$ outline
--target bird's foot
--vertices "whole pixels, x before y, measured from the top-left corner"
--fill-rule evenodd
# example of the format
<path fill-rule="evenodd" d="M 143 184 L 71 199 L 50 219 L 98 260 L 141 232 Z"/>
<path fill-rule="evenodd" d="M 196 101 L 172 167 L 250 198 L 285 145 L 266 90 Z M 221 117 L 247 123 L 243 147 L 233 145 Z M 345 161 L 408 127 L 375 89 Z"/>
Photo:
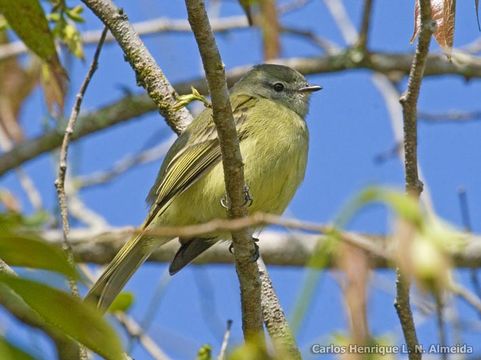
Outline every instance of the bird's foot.
<path fill-rule="evenodd" d="M 251 256 L 251 262 L 256 262 L 258 259 L 260 255 L 259 251 L 259 247 L 256 243 L 260 240 L 257 238 L 252 237 L 252 239 L 254 246 L 254 250 Z M 233 243 L 231 243 L 228 248 L 230 253 L 233 254 L 234 254 L 234 248 Z"/>
<path fill-rule="evenodd" d="M 252 205 L 254 199 L 252 197 L 250 193 L 249 185 L 245 184 L 243 190 L 244 195 L 244 199 L 245 201 L 243 205 L 249 207 Z"/>
<path fill-rule="evenodd" d="M 244 197 L 244 201 L 243 206 L 251 207 L 249 206 L 251 206 L 253 202 L 253 198 L 250 194 L 250 190 L 248 185 L 244 185 L 243 191 Z M 230 201 L 228 198 L 227 194 L 226 194 L 221 198 L 220 203 L 223 208 L 228 209 L 230 208 Z"/>
<path fill-rule="evenodd" d="M 257 242 L 260 240 L 257 238 L 252 237 L 253 242 L 254 246 L 254 250 L 251 256 L 251 262 L 256 262 L 259 258 L 260 256 L 259 247 L 257 244 Z"/>

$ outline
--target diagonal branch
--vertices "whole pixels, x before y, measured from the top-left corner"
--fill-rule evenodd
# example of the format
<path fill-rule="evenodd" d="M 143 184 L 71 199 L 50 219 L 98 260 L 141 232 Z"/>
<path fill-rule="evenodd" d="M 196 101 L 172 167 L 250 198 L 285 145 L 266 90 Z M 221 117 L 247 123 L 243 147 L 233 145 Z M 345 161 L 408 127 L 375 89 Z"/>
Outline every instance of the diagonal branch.
<path fill-rule="evenodd" d="M 127 59 L 136 74 L 137 83 L 146 89 L 150 97 L 157 106 L 160 113 L 165 119 L 170 127 L 179 135 L 192 119 L 191 115 L 187 109 L 183 108 L 177 111 L 174 108 L 176 93 L 174 89 L 167 79 L 142 41 L 129 22 L 127 16 L 122 9 L 118 8 L 109 0 L 82 0 L 104 23 L 109 29 L 117 41 L 124 52 L 126 61 Z"/>
<path fill-rule="evenodd" d="M 226 193 L 230 204 L 227 215 L 232 218 L 239 218 L 247 215 L 243 191 L 245 184 L 243 170 L 243 163 L 240 151 L 238 137 L 233 117 L 225 75 L 225 71 L 206 12 L 203 0 L 186 0 L 189 21 L 198 45 L 207 79 L 212 100 L 213 112 L 213 118 L 218 134 L 222 157 Z M 236 264 L 236 268 L 239 279 L 241 291 L 242 317 L 244 336 L 247 341 L 263 342 L 263 323 L 261 304 L 261 288 L 258 265 L 251 261 L 252 254 L 255 250 L 253 241 L 247 230 L 242 231 L 232 231 L 232 235 Z"/>

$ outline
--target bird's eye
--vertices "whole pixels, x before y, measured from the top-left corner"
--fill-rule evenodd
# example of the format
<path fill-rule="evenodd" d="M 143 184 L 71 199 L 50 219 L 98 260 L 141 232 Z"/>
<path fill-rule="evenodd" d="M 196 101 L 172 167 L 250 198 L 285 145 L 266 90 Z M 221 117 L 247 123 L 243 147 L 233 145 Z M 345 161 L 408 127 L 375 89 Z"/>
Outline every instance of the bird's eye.
<path fill-rule="evenodd" d="M 280 92 L 284 90 L 284 86 L 283 84 L 278 82 L 279 83 L 275 83 L 273 86 L 273 87 L 276 92 Z"/>

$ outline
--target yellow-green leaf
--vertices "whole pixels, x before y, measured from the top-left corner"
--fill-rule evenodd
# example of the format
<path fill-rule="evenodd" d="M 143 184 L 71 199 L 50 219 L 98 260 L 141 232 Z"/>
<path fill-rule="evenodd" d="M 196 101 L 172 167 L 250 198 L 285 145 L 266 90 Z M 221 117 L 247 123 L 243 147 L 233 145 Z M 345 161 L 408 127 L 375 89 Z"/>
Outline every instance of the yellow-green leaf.
<path fill-rule="evenodd" d="M 374 202 L 380 202 L 391 208 L 398 216 L 419 228 L 424 224 L 424 216 L 417 202 L 410 196 L 398 191 L 380 187 L 369 187 L 361 192 L 341 213 L 337 222 L 338 226 L 343 227 L 361 207 Z"/>
<path fill-rule="evenodd" d="M 0 0 L 0 12 L 5 16 L 10 26 L 29 49 L 45 61 L 49 63 L 58 61 L 54 40 L 49 28 L 46 16 L 38 0 Z"/>
<path fill-rule="evenodd" d="M 33 356 L 16 346 L 7 341 L 5 338 L 0 336 L 0 359 L 5 360 L 36 360 Z"/>
<path fill-rule="evenodd" d="M 8 264 L 12 266 L 22 266 L 48 270 L 58 272 L 71 277 L 78 277 L 75 269 L 70 265 L 64 252 L 59 248 L 45 242 L 33 235 L 25 233 L 18 233 L 11 231 L 0 231 L 0 258 Z"/>
<path fill-rule="evenodd" d="M 131 307 L 134 302 L 134 294 L 130 292 L 121 292 L 115 299 L 110 306 L 108 310 L 108 311 L 112 313 L 119 312 L 125 312 Z"/>
<path fill-rule="evenodd" d="M 54 87 L 56 91 L 46 95 L 48 105 L 52 112 L 52 104 L 55 103 L 63 110 L 67 78 L 66 73 L 61 64 L 57 54 L 53 36 L 50 30 L 46 16 L 38 0 L 0 0 L 0 11 L 5 17 L 11 27 L 19 37 L 31 51 L 41 58 L 48 67 L 48 71 L 50 75 L 49 82 L 50 87 Z M 43 74 L 45 77 L 45 70 Z"/>
<path fill-rule="evenodd" d="M 66 293 L 59 290 L 37 282 L 4 274 L 0 274 L 0 281 L 14 291 L 34 310 L 48 323 L 60 329 L 62 332 L 71 337 L 108 360 L 114 360 L 123 359 L 123 352 L 120 339 L 114 330 L 103 318 L 101 313 L 97 309 Z"/>

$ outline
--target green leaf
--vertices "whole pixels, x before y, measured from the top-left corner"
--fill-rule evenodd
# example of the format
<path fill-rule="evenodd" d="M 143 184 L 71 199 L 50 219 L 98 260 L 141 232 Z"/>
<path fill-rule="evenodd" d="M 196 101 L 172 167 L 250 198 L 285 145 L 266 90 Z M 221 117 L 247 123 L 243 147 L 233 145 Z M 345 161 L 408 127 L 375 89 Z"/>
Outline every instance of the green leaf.
<path fill-rule="evenodd" d="M 206 345 L 202 345 L 197 354 L 196 360 L 211 360 L 212 358 L 212 347 L 208 344 L 204 344 Z"/>
<path fill-rule="evenodd" d="M 0 0 L 0 11 L 5 17 L 11 27 L 28 48 L 45 61 L 48 62 L 57 60 L 57 55 L 53 37 L 50 31 L 45 14 L 38 0 Z"/>
<path fill-rule="evenodd" d="M 102 316 L 98 310 L 88 304 L 84 303 L 70 295 L 59 290 L 34 281 L 3 274 L 0 274 L 0 281 L 11 288 L 14 291 L 34 310 L 48 323 L 58 328 L 65 334 L 71 337 L 108 360 L 114 360 L 123 359 L 123 352 L 120 340 L 117 334 Z"/>
<path fill-rule="evenodd" d="M 19 348 L 9 342 L 4 338 L 0 336 L 0 359 L 5 360 L 36 360 L 33 356 Z"/>
<path fill-rule="evenodd" d="M 344 227 L 347 223 L 361 207 L 374 202 L 380 202 L 390 207 L 398 216 L 419 228 L 423 227 L 424 221 L 424 216 L 417 202 L 411 197 L 402 192 L 390 189 L 379 187 L 369 187 L 361 192 L 341 213 L 336 222 L 337 227 Z"/>
<path fill-rule="evenodd" d="M 61 65 L 57 54 L 53 36 L 50 30 L 46 16 L 38 0 L 0 0 L 0 11 L 7 20 L 10 26 L 29 49 L 42 59 L 48 66 L 50 77 L 49 86 L 55 86 L 58 90 L 54 96 L 50 95 L 46 96 L 50 111 L 52 111 L 52 102 L 55 102 L 62 110 L 64 105 L 64 96 L 66 88 L 67 76 L 65 71 Z"/>
<path fill-rule="evenodd" d="M 0 232 L 0 258 L 8 264 L 12 266 L 22 266 L 53 271 L 61 273 L 69 277 L 76 278 L 77 274 L 74 267 L 70 265 L 64 252 L 59 248 L 45 242 L 33 235 L 27 233 L 23 234 L 7 230 Z"/>
<path fill-rule="evenodd" d="M 130 292 L 121 292 L 115 299 L 110 306 L 108 310 L 108 312 L 112 313 L 119 312 L 126 312 L 133 305 L 134 301 L 134 294 Z"/>

